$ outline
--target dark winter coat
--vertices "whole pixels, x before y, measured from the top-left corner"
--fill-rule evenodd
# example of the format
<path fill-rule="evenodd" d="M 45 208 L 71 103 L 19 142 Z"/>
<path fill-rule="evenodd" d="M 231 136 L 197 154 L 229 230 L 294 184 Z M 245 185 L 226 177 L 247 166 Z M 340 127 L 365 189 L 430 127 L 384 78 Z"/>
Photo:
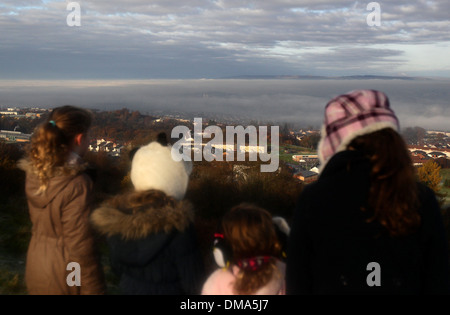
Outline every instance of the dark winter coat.
<path fill-rule="evenodd" d="M 91 202 L 93 183 L 89 176 L 84 172 L 85 166 L 78 163 L 68 166 L 58 168 L 57 175 L 50 179 L 48 187 L 44 193 L 38 194 L 40 183 L 32 165 L 27 159 L 19 161 L 18 166 L 26 172 L 26 183 L 25 187 L 32 227 L 32 235 L 27 254 L 25 278 L 28 294 L 103 294 L 105 290 L 104 277 L 96 247 L 94 234 L 89 221 L 89 217 L 92 206 Z M 66 279 L 75 269 L 67 267 L 70 262 L 75 262 L 79 264 L 80 277 L 79 278 L 81 286 L 69 286 Z M 69 277 L 71 281 L 76 277 Z"/>
<path fill-rule="evenodd" d="M 193 224 L 194 214 L 192 207 L 187 201 L 177 201 L 174 206 L 156 207 L 151 203 L 144 202 L 132 207 L 126 201 L 131 199 L 140 200 L 139 192 L 133 192 L 112 199 L 103 204 L 100 208 L 94 211 L 91 217 L 91 221 L 96 229 L 102 234 L 106 236 L 110 249 L 110 257 L 112 268 L 120 277 L 120 289 L 122 294 L 199 294 L 204 278 L 203 261 L 197 243 L 196 235 Z"/>
<path fill-rule="evenodd" d="M 299 199 L 292 225 L 288 248 L 286 281 L 288 294 L 416 294 L 420 293 L 449 294 L 449 267 L 447 239 L 438 203 L 433 192 L 423 185 L 419 185 L 421 206 L 419 210 L 422 222 L 420 228 L 416 233 L 403 237 L 390 237 L 384 227 L 377 222 L 365 223 L 374 214 L 360 209 L 368 204 L 370 164 L 358 151 L 343 151 L 332 157 L 316 182 L 305 187 Z M 381 286 L 369 286 L 366 279 L 373 280 L 375 268 L 367 265 L 373 261 L 379 264 Z"/>

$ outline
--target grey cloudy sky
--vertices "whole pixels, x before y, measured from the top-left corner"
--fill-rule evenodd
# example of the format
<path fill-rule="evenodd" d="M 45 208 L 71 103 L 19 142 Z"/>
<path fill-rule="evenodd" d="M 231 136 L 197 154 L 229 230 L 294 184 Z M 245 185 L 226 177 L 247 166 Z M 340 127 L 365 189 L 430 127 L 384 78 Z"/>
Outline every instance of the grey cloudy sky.
<path fill-rule="evenodd" d="M 2 0 L 0 4 L 0 79 L 122 79 L 181 78 L 218 78 L 241 75 L 301 74 L 330 76 L 362 74 L 428 76 L 450 77 L 450 1 L 425 0 L 413 1 L 400 0 L 378 1 L 381 9 L 381 26 L 368 26 L 366 19 L 371 12 L 366 9 L 370 1 L 318 0 L 182 0 L 80 0 L 81 14 L 81 26 L 67 26 L 67 1 L 55 0 Z"/>
<path fill-rule="evenodd" d="M 68 0 L 0 0 L 0 106 L 36 106 L 51 107 L 68 104 L 107 109 L 126 107 L 144 112 L 156 109 L 170 109 L 195 113 L 216 113 L 275 121 L 284 121 L 319 126 L 322 119 L 322 111 L 329 98 L 356 88 L 375 88 L 387 93 L 404 126 L 418 126 L 448 130 L 450 79 L 450 1 L 426 0 L 386 0 L 377 2 L 381 9 L 381 26 L 368 26 L 367 17 L 374 12 L 367 10 L 368 1 L 320 0 L 80 0 L 81 26 L 68 26 L 67 17 L 74 12 L 67 10 Z M 308 75 L 331 76 L 369 75 L 441 77 L 435 80 L 340 80 L 277 80 L 197 80 L 202 78 L 215 79 L 245 75 Z"/>

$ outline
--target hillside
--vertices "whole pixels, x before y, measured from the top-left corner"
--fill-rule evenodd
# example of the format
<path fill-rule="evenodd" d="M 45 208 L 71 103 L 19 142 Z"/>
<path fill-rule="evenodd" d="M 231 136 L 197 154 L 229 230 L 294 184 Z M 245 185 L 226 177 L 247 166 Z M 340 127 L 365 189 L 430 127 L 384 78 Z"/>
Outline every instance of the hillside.
<path fill-rule="evenodd" d="M 242 202 L 250 202 L 265 208 L 275 215 L 280 215 L 290 221 L 299 195 L 305 185 L 293 176 L 293 170 L 303 168 L 309 169 L 318 163 L 314 157 L 303 163 L 292 161 L 295 155 L 316 155 L 315 148 L 319 139 L 317 131 L 293 131 L 286 126 L 281 128 L 279 153 L 280 167 L 277 172 L 261 173 L 259 167 L 262 162 L 238 161 L 209 162 L 203 161 L 194 162 L 194 166 L 186 197 L 193 204 L 196 211 L 196 226 L 205 264 L 210 271 L 214 267 L 213 258 L 211 254 L 212 237 L 222 215 L 233 206 Z M 108 138 L 126 145 L 119 156 L 111 156 L 105 151 L 87 153 L 86 159 L 96 171 L 95 192 L 95 204 L 98 205 L 108 198 L 126 191 L 131 188 L 129 173 L 130 165 L 129 152 L 134 148 L 155 140 L 158 133 L 162 131 L 169 133 L 176 126 L 191 123 L 187 120 L 147 115 L 125 109 L 106 112 L 94 111 L 94 125 L 92 129 L 92 139 Z M 0 141 L 0 223 L 0 294 L 26 294 L 24 283 L 25 256 L 31 234 L 31 225 L 24 190 L 24 173 L 16 168 L 16 162 L 23 156 L 24 144 L 10 144 Z M 108 294 L 117 294 L 117 280 L 111 270 L 108 258 L 108 248 L 101 238 L 98 242 L 102 252 L 104 269 L 108 282 Z M 445 138 L 439 137 L 423 137 L 421 129 L 410 130 L 409 137 L 415 141 L 428 141 L 439 145 Z M 447 194 L 447 203 L 450 195 L 450 172 L 448 168 L 440 170 L 443 178 L 442 192 Z M 41 120 L 30 120 L 27 126 L 31 131 Z M 450 221 L 450 210 L 443 210 L 448 225 Z M 205 124 L 221 125 L 220 122 L 210 121 Z"/>

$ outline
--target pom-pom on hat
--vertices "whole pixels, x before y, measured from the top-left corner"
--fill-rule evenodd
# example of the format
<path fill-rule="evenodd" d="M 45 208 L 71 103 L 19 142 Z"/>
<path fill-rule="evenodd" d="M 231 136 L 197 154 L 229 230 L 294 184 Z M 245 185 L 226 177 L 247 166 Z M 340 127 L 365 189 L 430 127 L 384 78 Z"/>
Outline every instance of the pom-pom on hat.
<path fill-rule="evenodd" d="M 178 162 L 173 160 L 171 152 L 172 147 L 162 140 L 166 138 L 159 134 L 158 141 L 152 142 L 147 145 L 140 147 L 134 154 L 132 158 L 131 173 L 131 180 L 134 186 L 137 191 L 143 191 L 153 189 L 162 191 L 167 195 L 179 200 L 183 199 L 186 192 L 189 180 L 189 176 L 192 170 L 192 163 L 181 161 Z"/>
<path fill-rule="evenodd" d="M 356 137 L 367 134 L 386 128 L 391 128 L 397 131 L 399 130 L 399 124 L 398 119 L 390 106 L 388 97 L 383 92 L 372 90 L 356 90 L 346 94 L 338 96 L 330 100 L 326 106 L 325 111 L 324 123 L 321 132 L 321 139 L 318 146 L 318 154 L 321 166 L 320 167 L 321 172 L 331 157 L 338 152 L 346 150 L 348 146 Z"/>

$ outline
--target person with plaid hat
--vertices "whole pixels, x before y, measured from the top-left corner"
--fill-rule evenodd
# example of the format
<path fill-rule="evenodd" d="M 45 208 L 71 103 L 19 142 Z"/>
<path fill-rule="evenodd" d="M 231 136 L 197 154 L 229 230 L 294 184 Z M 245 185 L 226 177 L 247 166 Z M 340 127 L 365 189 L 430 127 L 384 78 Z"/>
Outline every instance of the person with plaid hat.
<path fill-rule="evenodd" d="M 318 148 L 318 155 L 321 162 L 319 180 L 305 187 L 299 198 L 293 220 L 288 244 L 286 278 L 286 294 L 450 294 L 448 243 L 439 205 L 432 190 L 417 182 L 414 168 L 406 145 L 399 132 L 399 121 L 391 107 L 387 96 L 380 91 L 368 90 L 357 90 L 336 97 L 329 101 L 325 109 L 325 116 Z"/>

